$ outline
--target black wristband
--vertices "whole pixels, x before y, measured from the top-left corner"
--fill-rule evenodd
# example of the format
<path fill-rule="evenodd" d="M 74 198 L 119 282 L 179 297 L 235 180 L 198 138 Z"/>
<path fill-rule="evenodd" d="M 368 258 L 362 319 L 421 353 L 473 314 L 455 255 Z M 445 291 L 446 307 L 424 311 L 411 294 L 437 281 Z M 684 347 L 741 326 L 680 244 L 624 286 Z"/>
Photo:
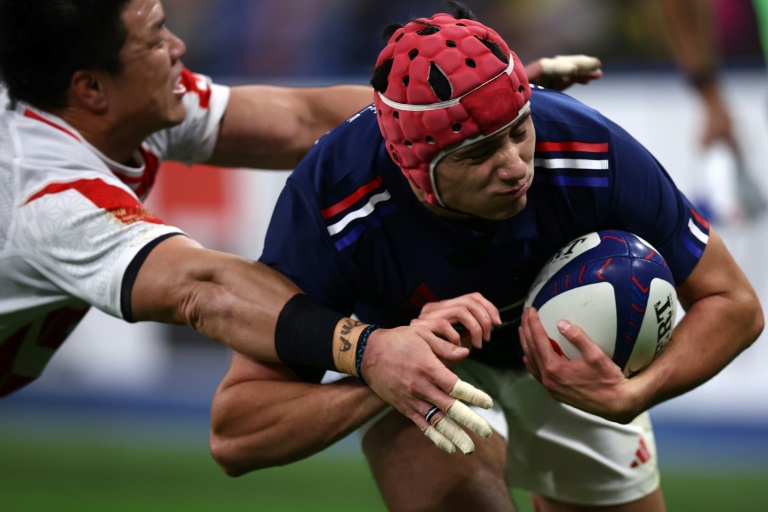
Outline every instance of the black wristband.
<path fill-rule="evenodd" d="M 278 318 L 275 333 L 275 349 L 280 360 L 287 365 L 294 365 L 326 370 L 336 370 L 333 355 L 333 339 L 335 330 L 338 323 L 344 316 L 321 305 L 303 294 L 297 294 L 288 301 L 283 308 Z"/>

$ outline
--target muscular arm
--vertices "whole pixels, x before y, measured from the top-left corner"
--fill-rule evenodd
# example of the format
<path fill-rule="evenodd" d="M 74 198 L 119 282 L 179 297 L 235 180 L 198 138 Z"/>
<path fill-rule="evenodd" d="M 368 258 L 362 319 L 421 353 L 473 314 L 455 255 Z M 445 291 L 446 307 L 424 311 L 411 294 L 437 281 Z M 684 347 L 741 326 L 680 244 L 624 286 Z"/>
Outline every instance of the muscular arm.
<path fill-rule="evenodd" d="M 710 240 L 700 261 L 685 283 L 678 287 L 678 297 L 686 313 L 674 331 L 667 348 L 644 372 L 630 380 L 638 394 L 639 404 L 636 408 L 644 410 L 663 401 L 691 390 L 715 376 L 737 356 L 754 342 L 763 330 L 764 320 L 762 309 L 756 293 L 716 232 L 711 230 Z"/>
<path fill-rule="evenodd" d="M 203 248 L 195 242 L 183 236 L 175 236 L 165 240 L 152 250 L 139 270 L 132 292 L 132 312 L 135 320 L 148 320 L 189 325 L 209 338 L 219 341 L 236 351 L 256 360 L 274 362 L 280 361 L 275 346 L 275 329 L 286 302 L 300 291 L 286 278 L 265 265 Z M 459 333 L 445 323 L 430 328 L 427 324 L 376 330 L 370 334 L 359 366 L 372 390 L 423 429 L 429 427 L 423 415 L 434 404 L 444 411 L 457 413 L 456 420 L 477 431 L 491 433 L 488 423 L 467 407 L 454 407 L 459 399 L 485 407 L 490 406 L 490 397 L 463 382 L 441 362 L 465 358 L 469 351 L 445 340 L 461 338 Z M 349 333 L 342 328 L 350 319 L 341 319 L 336 325 L 336 334 L 328 333 L 329 340 L 318 339 L 319 333 L 301 317 L 298 322 L 304 330 L 293 338 L 307 344 L 327 344 L 333 355 L 335 368 L 324 368 L 327 363 L 311 360 L 315 368 L 334 369 L 351 374 L 356 373 L 357 346 L 357 338 L 348 341 Z M 459 429 L 451 434 L 456 438 L 469 437 Z"/>
<path fill-rule="evenodd" d="M 131 295 L 132 312 L 135 320 L 189 325 L 208 337 L 249 356 L 272 361 L 278 361 L 274 346 L 274 335 L 277 318 L 285 303 L 300 290 L 288 279 L 265 265 L 224 253 L 205 249 L 193 240 L 183 236 L 174 236 L 162 242 L 150 252 L 137 275 Z"/>
<path fill-rule="evenodd" d="M 213 156 L 209 163 L 225 166 L 270 169 L 292 169 L 313 145 L 318 138 L 373 101 L 372 89 L 362 86 L 349 85 L 311 88 L 297 88 L 260 85 L 232 87 L 229 102 L 222 121 L 221 130 Z"/>
<path fill-rule="evenodd" d="M 297 381 L 292 372 L 283 365 L 258 362 L 235 353 L 228 373 L 218 388 L 212 404 L 210 446 L 213 457 L 228 476 L 237 476 L 262 468 L 290 463 L 317 453 L 346 436 L 363 423 L 385 408 L 386 404 L 366 387 L 350 377 L 325 385 Z"/>

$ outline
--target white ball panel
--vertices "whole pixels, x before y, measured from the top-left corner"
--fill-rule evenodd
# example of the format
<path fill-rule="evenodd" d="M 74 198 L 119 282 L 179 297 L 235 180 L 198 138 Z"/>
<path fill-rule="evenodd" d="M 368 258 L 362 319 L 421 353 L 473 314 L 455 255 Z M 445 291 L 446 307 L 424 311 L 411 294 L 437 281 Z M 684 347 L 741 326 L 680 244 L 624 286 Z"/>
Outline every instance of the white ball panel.
<path fill-rule="evenodd" d="M 541 306 L 538 312 L 545 330 L 553 341 L 557 342 L 564 353 L 570 359 L 577 359 L 582 355 L 559 331 L 556 324 L 559 320 L 564 319 L 580 327 L 595 343 L 599 345 L 608 356 L 612 357 L 614 352 L 617 329 L 616 321 L 617 313 L 613 286 L 607 282 L 602 282 L 568 290 L 556 296 Z"/>
<path fill-rule="evenodd" d="M 647 307 L 633 351 L 625 370 L 625 374 L 630 375 L 636 374 L 652 362 L 656 355 L 662 351 L 670 339 L 677 312 L 677 298 L 675 289 L 670 283 L 662 279 L 654 278 L 651 282 Z"/>
<path fill-rule="evenodd" d="M 578 238 L 565 246 L 549 259 L 537 276 L 529 291 L 528 297 L 526 299 L 526 306 L 530 305 L 532 298 L 537 296 L 544 284 L 564 266 L 569 262 L 578 256 L 598 246 L 601 242 L 600 236 L 597 232 L 593 232 Z"/>

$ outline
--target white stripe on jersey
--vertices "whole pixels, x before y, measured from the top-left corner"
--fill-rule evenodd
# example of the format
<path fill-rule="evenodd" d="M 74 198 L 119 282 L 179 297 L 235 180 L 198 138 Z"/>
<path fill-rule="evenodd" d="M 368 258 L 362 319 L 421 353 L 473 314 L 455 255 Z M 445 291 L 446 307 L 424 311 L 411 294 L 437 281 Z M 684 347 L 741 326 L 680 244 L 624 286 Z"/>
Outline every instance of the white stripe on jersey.
<path fill-rule="evenodd" d="M 706 245 L 708 241 L 709 236 L 703 232 L 701 230 L 693 221 L 693 219 L 689 219 L 688 224 L 689 229 L 693 235 L 695 237 L 699 240 Z"/>
<path fill-rule="evenodd" d="M 336 223 L 331 225 L 327 228 L 330 235 L 332 236 L 342 231 L 351 222 L 356 219 L 364 217 L 371 214 L 374 210 L 375 205 L 380 202 L 390 199 L 391 197 L 390 193 L 386 190 L 371 197 L 369 201 L 361 208 L 348 214 L 342 219 Z"/>
<path fill-rule="evenodd" d="M 575 169 L 598 170 L 603 170 L 608 169 L 608 160 L 570 159 L 562 159 L 534 158 L 534 165 L 536 166 L 554 169 Z"/>

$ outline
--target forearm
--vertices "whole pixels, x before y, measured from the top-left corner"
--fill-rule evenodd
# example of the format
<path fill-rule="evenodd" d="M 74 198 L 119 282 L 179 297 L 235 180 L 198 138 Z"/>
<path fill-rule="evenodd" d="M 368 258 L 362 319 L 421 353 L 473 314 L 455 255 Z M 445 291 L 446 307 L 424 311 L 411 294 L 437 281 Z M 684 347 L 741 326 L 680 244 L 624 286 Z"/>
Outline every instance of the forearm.
<path fill-rule="evenodd" d="M 708 297 L 693 304 L 675 329 L 666 350 L 645 370 L 630 381 L 640 390 L 638 410 L 644 410 L 691 390 L 712 378 L 755 341 L 763 329 L 763 316 L 756 297 L 746 288 L 732 294 Z"/>
<path fill-rule="evenodd" d="M 293 169 L 319 138 L 373 101 L 372 89 L 364 86 L 345 85 L 311 88 L 295 88 L 252 85 L 232 87 L 229 103 L 223 119 L 217 144 L 209 163 L 233 167 L 245 167 L 265 169 Z"/>
<path fill-rule="evenodd" d="M 298 382 L 272 381 L 247 381 L 218 392 L 212 405 L 212 428 L 210 442 L 213 457 L 228 476 L 237 476 L 262 468 L 286 464 L 313 455 L 340 440 L 385 408 L 386 404 L 366 387 L 349 378 L 335 383 L 323 385 Z"/>
<path fill-rule="evenodd" d="M 186 237 L 177 236 L 164 241 L 153 249 L 140 269 L 131 294 L 132 311 L 135 320 L 189 325 L 202 334 L 250 357 L 270 361 L 277 361 L 274 339 L 275 327 L 280 313 L 286 302 L 301 290 L 281 274 L 262 264 L 220 252 L 205 249 Z"/>

